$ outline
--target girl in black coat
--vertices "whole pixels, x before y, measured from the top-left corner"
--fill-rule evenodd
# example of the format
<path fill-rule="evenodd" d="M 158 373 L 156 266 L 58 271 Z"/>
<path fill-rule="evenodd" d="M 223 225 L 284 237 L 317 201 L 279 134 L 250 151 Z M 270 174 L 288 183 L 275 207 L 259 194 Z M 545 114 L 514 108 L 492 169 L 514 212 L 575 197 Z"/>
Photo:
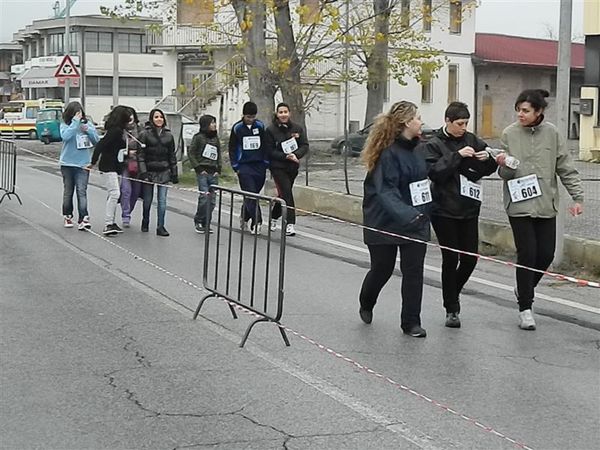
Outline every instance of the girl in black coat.
<path fill-rule="evenodd" d="M 287 103 L 278 103 L 276 110 L 276 114 L 272 122 L 268 127 L 265 134 L 265 140 L 266 150 L 270 159 L 270 170 L 276 185 L 277 195 L 284 200 L 289 208 L 287 212 L 286 236 L 295 236 L 295 226 L 296 221 L 295 206 L 292 189 L 299 170 L 300 161 L 308 152 L 309 146 L 306 134 L 300 125 L 293 123 L 290 119 L 290 109 Z M 276 230 L 277 221 L 281 216 L 281 203 L 275 203 L 273 207 L 270 226 L 272 231 Z"/>
<path fill-rule="evenodd" d="M 402 280 L 401 294 L 402 298 L 401 327 L 404 333 L 414 337 L 426 337 L 426 332 L 421 326 L 420 316 L 423 286 L 423 275 L 426 244 L 412 241 L 396 236 L 391 236 L 385 232 L 426 241 L 430 238 L 429 206 L 431 199 L 426 163 L 422 152 L 414 150 L 420 140 L 422 122 L 416 106 L 412 102 L 403 101 L 393 104 L 390 111 L 377 117 L 362 154 L 368 171 L 364 184 L 363 211 L 363 223 L 367 227 L 383 231 L 364 230 L 364 241 L 369 248 L 371 267 L 364 280 L 360 294 L 360 317 L 368 325 L 372 320 L 372 312 L 380 292 L 393 273 L 398 249 L 400 248 Z"/>
<path fill-rule="evenodd" d="M 153 199 L 154 185 L 156 184 L 158 205 L 157 209 L 158 217 L 156 232 L 158 236 L 170 236 L 165 227 L 165 218 L 167 203 L 167 182 L 178 183 L 177 164 L 174 139 L 167 125 L 164 113 L 158 109 L 154 109 L 150 112 L 149 121 L 139 140 L 145 145 L 138 152 L 139 178 L 145 181 L 142 188 L 143 196 L 143 209 L 142 232 L 148 232 L 150 219 L 150 210 Z"/>

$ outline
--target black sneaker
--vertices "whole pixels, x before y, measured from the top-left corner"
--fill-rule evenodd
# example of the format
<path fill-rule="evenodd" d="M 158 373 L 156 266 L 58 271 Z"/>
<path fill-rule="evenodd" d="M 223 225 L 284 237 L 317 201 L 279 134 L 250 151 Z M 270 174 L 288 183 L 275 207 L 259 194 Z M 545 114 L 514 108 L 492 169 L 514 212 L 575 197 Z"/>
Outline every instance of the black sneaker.
<path fill-rule="evenodd" d="M 115 223 L 113 224 L 112 225 L 112 229 L 117 233 L 123 233 L 123 230 Z"/>
<path fill-rule="evenodd" d="M 455 312 L 451 313 L 447 313 L 446 316 L 445 326 L 451 328 L 460 328 L 461 324 L 458 312 Z"/>
<path fill-rule="evenodd" d="M 171 235 L 169 233 L 164 226 L 161 227 L 157 228 L 156 232 L 157 236 L 167 237 Z"/>
<path fill-rule="evenodd" d="M 141 231 L 143 232 L 147 232 L 149 231 L 149 227 L 148 223 L 142 223 L 141 227 Z"/>
<path fill-rule="evenodd" d="M 403 328 L 403 333 L 409 335 L 409 336 L 418 338 L 422 338 L 426 337 L 426 330 L 424 329 L 419 325 L 415 325 L 405 328 Z"/>
<path fill-rule="evenodd" d="M 360 317 L 365 324 L 371 324 L 372 322 L 373 315 L 372 310 L 367 310 L 360 307 L 359 309 L 359 313 Z"/>
<path fill-rule="evenodd" d="M 197 223 L 196 225 L 195 223 L 195 232 L 200 234 L 204 234 L 205 233 L 205 229 L 202 225 L 202 224 Z"/>
<path fill-rule="evenodd" d="M 105 226 L 102 233 L 106 236 L 112 236 L 118 234 L 118 232 L 113 228 L 112 224 Z"/>

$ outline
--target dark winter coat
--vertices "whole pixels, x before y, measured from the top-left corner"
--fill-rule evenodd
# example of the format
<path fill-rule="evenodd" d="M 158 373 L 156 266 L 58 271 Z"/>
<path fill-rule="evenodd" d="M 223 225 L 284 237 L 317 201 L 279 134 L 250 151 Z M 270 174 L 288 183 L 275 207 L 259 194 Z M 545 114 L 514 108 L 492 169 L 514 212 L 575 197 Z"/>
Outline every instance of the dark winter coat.
<path fill-rule="evenodd" d="M 127 155 L 124 150 L 126 147 L 125 135 L 124 130 L 117 127 L 114 127 L 107 130 L 106 134 L 98 141 L 92 156 L 91 164 L 95 165 L 100 158 L 98 169 L 102 172 L 115 172 L 120 174 L 123 171 L 124 165 Z M 118 161 L 118 155 L 121 150 L 122 161 Z"/>
<path fill-rule="evenodd" d="M 222 173 L 222 158 L 220 144 L 216 131 L 212 136 L 207 136 L 206 132 L 200 131 L 194 135 L 188 153 L 189 160 L 192 167 L 198 174 L 204 171 L 210 174 L 214 174 L 215 172 Z M 215 146 L 217 149 L 217 159 L 213 159 L 203 156 L 203 153 L 207 144 Z"/>
<path fill-rule="evenodd" d="M 178 183 L 177 163 L 174 140 L 173 136 L 168 128 L 162 128 L 160 135 L 155 126 L 147 126 L 139 139 L 146 147 L 140 148 L 137 153 L 139 169 L 139 179 L 146 180 L 154 183 L 163 184 L 170 182 Z"/>
<path fill-rule="evenodd" d="M 431 181 L 433 198 L 432 215 L 460 219 L 479 217 L 481 202 L 472 198 L 461 195 L 460 186 L 460 175 L 464 176 L 470 181 L 475 182 L 497 170 L 497 164 L 492 157 L 485 161 L 480 161 L 473 157 L 464 158 L 457 152 L 468 145 L 476 151 L 481 151 L 487 149 L 488 145 L 472 133 L 467 132 L 460 138 L 448 135 L 443 128 L 438 131 L 437 135 L 428 141 L 421 147 L 425 154 L 428 166 L 428 174 Z"/>
<path fill-rule="evenodd" d="M 364 182 L 363 213 L 363 222 L 365 226 L 426 241 L 430 239 L 429 203 L 418 206 L 412 206 L 409 184 L 427 179 L 427 167 L 423 153 L 414 149 L 419 142 L 418 138 L 409 141 L 400 136 L 392 145 L 384 150 L 372 171 L 368 173 Z M 369 245 L 394 244 L 404 244 L 410 242 L 404 239 L 364 229 L 364 242 Z"/>
<path fill-rule="evenodd" d="M 282 147 L 281 143 L 295 137 L 298 147 L 293 153 L 299 160 L 307 154 L 309 149 L 309 145 L 306 134 L 301 126 L 290 121 L 288 124 L 282 124 L 276 118 L 267 128 L 265 135 L 265 141 L 266 150 L 270 160 L 270 168 L 298 169 L 298 164 L 287 159 Z"/>
<path fill-rule="evenodd" d="M 265 127 L 262 121 L 256 120 L 249 128 L 240 120 L 234 124 L 231 130 L 228 149 L 230 160 L 232 167 L 235 171 L 241 170 L 245 164 L 262 165 L 265 169 L 268 165 L 268 155 L 265 150 Z M 260 137 L 260 147 L 257 149 L 243 149 L 244 137 Z"/>

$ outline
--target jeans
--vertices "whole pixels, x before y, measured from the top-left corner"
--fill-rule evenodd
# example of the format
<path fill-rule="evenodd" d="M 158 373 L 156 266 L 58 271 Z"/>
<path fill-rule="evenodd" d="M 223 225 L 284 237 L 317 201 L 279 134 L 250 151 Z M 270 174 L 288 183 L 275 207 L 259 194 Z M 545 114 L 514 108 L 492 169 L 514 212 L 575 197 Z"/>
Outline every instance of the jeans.
<path fill-rule="evenodd" d="M 131 219 L 131 214 L 133 211 L 141 192 L 141 184 L 139 181 L 132 179 L 127 169 L 125 169 L 122 174 L 121 183 L 121 199 L 122 219 L 123 223 L 129 223 Z"/>
<path fill-rule="evenodd" d="M 517 264 L 544 271 L 550 266 L 554 257 L 556 232 L 556 218 L 509 217 L 517 253 Z M 517 294 L 520 312 L 532 308 L 535 288 L 544 274 L 517 267 L 516 272 Z"/>
<path fill-rule="evenodd" d="M 157 185 L 157 224 L 157 228 L 165 227 L 165 218 L 167 202 L 167 195 L 168 187 L 163 185 Z M 150 220 L 150 211 L 154 194 L 154 184 L 144 183 L 142 187 L 143 199 L 143 211 L 142 226 L 149 226 Z"/>
<path fill-rule="evenodd" d="M 294 182 L 298 174 L 298 169 L 297 167 L 293 169 L 271 168 L 271 173 L 275 182 L 278 197 L 282 199 L 286 202 L 287 210 L 287 224 L 296 224 L 296 217 L 295 204 L 292 190 Z M 282 213 L 282 207 L 280 203 L 276 202 L 273 206 L 272 213 L 272 219 L 277 219 L 281 217 Z"/>
<path fill-rule="evenodd" d="M 78 216 L 78 222 L 82 221 L 84 217 L 89 215 L 87 207 L 87 189 L 89 177 L 89 171 L 79 167 L 65 166 L 60 167 L 63 180 L 63 184 L 64 188 L 63 193 L 62 214 L 66 216 L 73 216 L 73 195 L 75 191 L 77 196 Z"/>
<path fill-rule="evenodd" d="M 442 287 L 443 303 L 447 313 L 460 313 L 459 295 L 474 270 L 477 263 L 477 257 L 442 249 Z M 477 254 L 478 248 L 478 217 L 463 219 L 457 219 L 433 215 L 431 221 L 440 245 Z"/>
<path fill-rule="evenodd" d="M 426 244 L 412 243 L 397 245 L 368 245 L 371 263 L 371 267 L 363 282 L 359 298 L 361 307 L 366 310 L 372 310 L 376 303 L 380 292 L 392 275 L 395 267 L 397 251 L 400 248 L 400 268 L 402 273 L 401 294 L 402 299 L 401 322 L 402 329 L 406 330 L 415 325 L 421 325 L 420 316 L 422 300 L 424 263 L 426 251 Z"/>
<path fill-rule="evenodd" d="M 206 173 L 197 174 L 197 181 L 199 193 L 196 213 L 194 217 L 194 224 L 200 224 L 205 227 L 209 226 L 216 203 L 216 195 L 214 189 L 210 189 L 210 185 L 218 185 L 218 176 Z M 207 207 L 210 200 L 210 209 L 207 216 Z"/>
<path fill-rule="evenodd" d="M 118 202 L 120 194 L 119 179 L 119 175 L 115 172 L 105 172 L 101 174 L 107 191 L 107 197 L 105 215 L 105 224 L 108 225 L 114 224 L 116 215 Z"/>

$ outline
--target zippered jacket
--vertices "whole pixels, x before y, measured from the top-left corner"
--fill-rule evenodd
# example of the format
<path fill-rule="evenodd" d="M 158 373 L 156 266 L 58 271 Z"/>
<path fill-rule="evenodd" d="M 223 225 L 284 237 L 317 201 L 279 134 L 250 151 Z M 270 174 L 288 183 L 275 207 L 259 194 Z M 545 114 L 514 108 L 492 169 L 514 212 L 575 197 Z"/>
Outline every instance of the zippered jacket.
<path fill-rule="evenodd" d="M 574 165 L 571 157 L 563 139 L 555 126 L 548 122 L 541 122 L 538 126 L 530 127 L 524 127 L 516 122 L 507 127 L 502 133 L 501 144 L 506 153 L 518 159 L 520 163 L 516 169 L 501 166 L 498 171 L 501 178 L 505 180 L 503 188 L 504 205 L 508 216 L 515 217 L 551 218 L 556 216 L 559 210 L 559 194 L 557 178 L 559 178 L 574 201 L 581 203 L 585 200 L 580 176 Z M 541 192 L 540 196 L 517 202 L 512 201 L 508 187 L 508 181 L 532 174 L 536 174 Z"/>
<path fill-rule="evenodd" d="M 269 163 L 265 143 L 265 126 L 260 120 L 256 120 L 252 125 L 248 126 L 244 124 L 242 119 L 234 124 L 231 130 L 228 148 L 231 166 L 236 171 L 240 170 L 244 165 L 253 164 L 261 164 L 266 168 Z"/>
<path fill-rule="evenodd" d="M 270 167 L 277 168 L 283 168 L 298 169 L 298 164 L 287 159 L 287 155 L 284 151 L 281 144 L 295 137 L 298 149 L 293 152 L 299 160 L 307 154 L 309 149 L 309 145 L 306 134 L 301 126 L 290 121 L 288 124 L 282 124 L 275 119 L 267 128 L 266 133 L 266 147 L 270 160 Z"/>
<path fill-rule="evenodd" d="M 220 142 L 216 133 L 212 136 L 207 136 L 204 132 L 200 131 L 193 136 L 188 155 L 190 162 L 192 168 L 198 173 L 204 170 L 212 173 L 217 172 L 221 173 L 222 165 L 222 157 L 221 153 Z M 213 152 L 205 152 L 207 144 L 216 147 L 217 151 L 216 159 L 211 158 Z"/>

